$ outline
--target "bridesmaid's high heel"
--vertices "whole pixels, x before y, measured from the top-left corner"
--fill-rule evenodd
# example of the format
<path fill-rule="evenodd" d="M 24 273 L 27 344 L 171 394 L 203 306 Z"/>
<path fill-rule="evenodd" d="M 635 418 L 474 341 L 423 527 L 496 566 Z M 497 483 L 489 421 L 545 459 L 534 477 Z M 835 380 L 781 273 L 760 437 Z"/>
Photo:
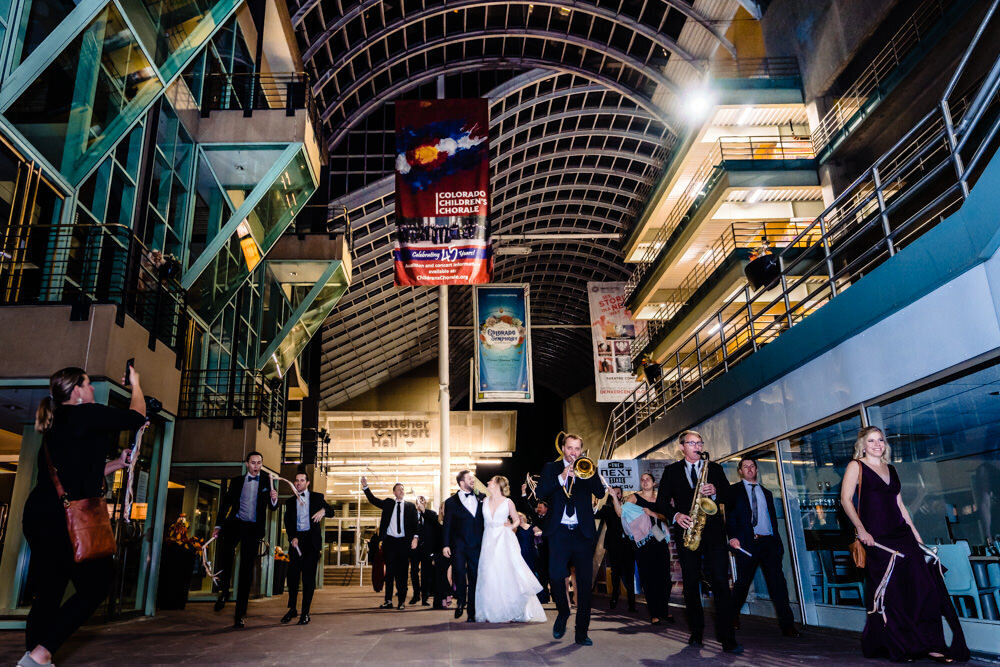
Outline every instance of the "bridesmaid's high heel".
<path fill-rule="evenodd" d="M 954 662 L 953 659 L 942 654 L 931 653 L 927 656 L 936 662 L 944 664 L 949 664 Z"/>

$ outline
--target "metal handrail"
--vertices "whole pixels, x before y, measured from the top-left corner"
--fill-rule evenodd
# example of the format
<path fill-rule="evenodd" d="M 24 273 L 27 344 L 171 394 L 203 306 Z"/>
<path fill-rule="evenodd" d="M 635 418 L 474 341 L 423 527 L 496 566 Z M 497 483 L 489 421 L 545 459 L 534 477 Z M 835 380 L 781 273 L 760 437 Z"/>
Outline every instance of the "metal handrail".
<path fill-rule="evenodd" d="M 35 224 L 6 226 L 0 232 L 0 306 L 59 304 L 86 306 L 95 303 L 117 305 L 150 332 L 151 340 L 158 339 L 174 350 L 181 349 L 187 314 L 184 302 L 184 292 L 180 285 L 180 264 L 170 257 L 164 257 L 144 244 L 127 225 L 115 224 L 78 223 L 74 224 Z"/>
<path fill-rule="evenodd" d="M 962 205 L 980 171 L 980 164 L 1000 133 L 1000 59 L 995 59 L 991 70 L 971 95 L 953 102 L 945 98 L 848 187 L 821 215 L 804 227 L 794 239 L 777 253 L 781 270 L 779 287 L 767 292 L 766 287 L 753 291 L 746 284 L 675 348 L 663 364 L 659 381 L 643 384 L 612 410 L 610 451 L 714 380 L 838 295 Z M 817 238 L 805 252 L 789 253 L 789 248 L 811 237 Z M 994 0 L 983 26 L 990 21 L 1000 0 Z M 975 49 L 984 31 L 980 28 L 968 51 Z"/>
<path fill-rule="evenodd" d="M 623 289 L 628 300 L 639 288 L 651 269 L 661 261 L 669 246 L 668 240 L 681 223 L 689 218 L 720 177 L 727 162 L 790 160 L 812 159 L 816 156 L 808 140 L 777 136 L 751 137 L 735 137 L 723 136 L 716 141 L 669 212 L 654 238 L 644 250 Z"/>
<path fill-rule="evenodd" d="M 761 247 L 765 238 L 771 248 L 781 248 L 791 245 L 798 247 L 808 247 L 818 240 L 819 234 L 815 231 L 805 235 L 801 233 L 809 223 L 790 221 L 786 222 L 745 222 L 735 223 L 725 230 L 702 255 L 698 262 L 674 291 L 671 301 L 663 304 L 647 321 L 644 331 L 638 334 L 632 346 L 632 358 L 636 359 L 644 353 L 649 343 L 670 326 L 671 320 L 688 302 L 714 272 L 738 249 L 754 250 Z"/>
<path fill-rule="evenodd" d="M 240 369 L 184 369 L 181 379 L 179 416 L 186 418 L 259 418 L 272 431 L 278 431 L 280 439 L 284 440 L 285 409 L 284 388 L 283 384 L 272 384 L 260 370 Z"/>
<path fill-rule="evenodd" d="M 715 79 L 763 79 L 796 78 L 800 76 L 797 59 L 790 57 L 776 57 L 745 59 L 723 59 L 712 62 L 709 71 L 711 77 Z"/>
<path fill-rule="evenodd" d="M 865 107 L 884 81 L 900 66 L 901 62 L 915 50 L 926 34 L 945 14 L 947 8 L 944 0 L 924 0 L 897 31 L 848 90 L 838 99 L 814 129 L 811 140 L 817 153 L 829 144 L 833 137 L 852 121 Z"/>

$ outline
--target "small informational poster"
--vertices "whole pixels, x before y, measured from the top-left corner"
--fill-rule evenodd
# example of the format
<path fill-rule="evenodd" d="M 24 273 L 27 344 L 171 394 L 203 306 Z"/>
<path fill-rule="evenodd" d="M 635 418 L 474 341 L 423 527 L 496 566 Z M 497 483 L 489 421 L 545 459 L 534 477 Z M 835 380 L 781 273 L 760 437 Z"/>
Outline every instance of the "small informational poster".
<path fill-rule="evenodd" d="M 639 491 L 640 460 L 602 460 L 597 461 L 599 471 L 610 486 L 619 486 L 625 494 Z"/>
<path fill-rule="evenodd" d="M 474 286 L 473 303 L 475 329 L 475 354 L 476 402 L 533 402 L 533 383 L 531 357 L 529 301 L 529 286 L 524 284 Z"/>

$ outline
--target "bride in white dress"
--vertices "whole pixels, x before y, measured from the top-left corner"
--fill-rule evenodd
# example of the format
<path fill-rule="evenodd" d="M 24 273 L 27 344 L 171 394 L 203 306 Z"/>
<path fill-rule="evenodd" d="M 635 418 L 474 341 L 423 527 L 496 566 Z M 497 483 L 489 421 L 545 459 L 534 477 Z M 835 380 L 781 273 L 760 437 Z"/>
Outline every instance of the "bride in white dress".
<path fill-rule="evenodd" d="M 513 502 L 508 498 L 509 486 L 507 478 L 495 475 L 487 484 L 489 494 L 483 501 L 484 532 L 480 556 L 476 592 L 476 621 L 493 623 L 510 622 L 545 622 L 546 616 L 537 596 L 542 587 L 523 559 L 515 531 L 520 522 Z"/>

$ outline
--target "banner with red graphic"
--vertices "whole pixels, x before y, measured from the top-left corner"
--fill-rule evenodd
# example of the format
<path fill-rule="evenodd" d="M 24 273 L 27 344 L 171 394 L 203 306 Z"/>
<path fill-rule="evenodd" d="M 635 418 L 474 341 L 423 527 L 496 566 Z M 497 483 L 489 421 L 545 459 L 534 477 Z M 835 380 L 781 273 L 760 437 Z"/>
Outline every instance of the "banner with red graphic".
<path fill-rule="evenodd" d="M 396 286 L 488 284 L 492 277 L 493 260 L 488 221 L 489 207 L 489 108 L 486 99 L 463 99 L 459 100 L 396 101 L 396 161 L 395 165 L 396 209 L 395 247 L 393 252 Z"/>

